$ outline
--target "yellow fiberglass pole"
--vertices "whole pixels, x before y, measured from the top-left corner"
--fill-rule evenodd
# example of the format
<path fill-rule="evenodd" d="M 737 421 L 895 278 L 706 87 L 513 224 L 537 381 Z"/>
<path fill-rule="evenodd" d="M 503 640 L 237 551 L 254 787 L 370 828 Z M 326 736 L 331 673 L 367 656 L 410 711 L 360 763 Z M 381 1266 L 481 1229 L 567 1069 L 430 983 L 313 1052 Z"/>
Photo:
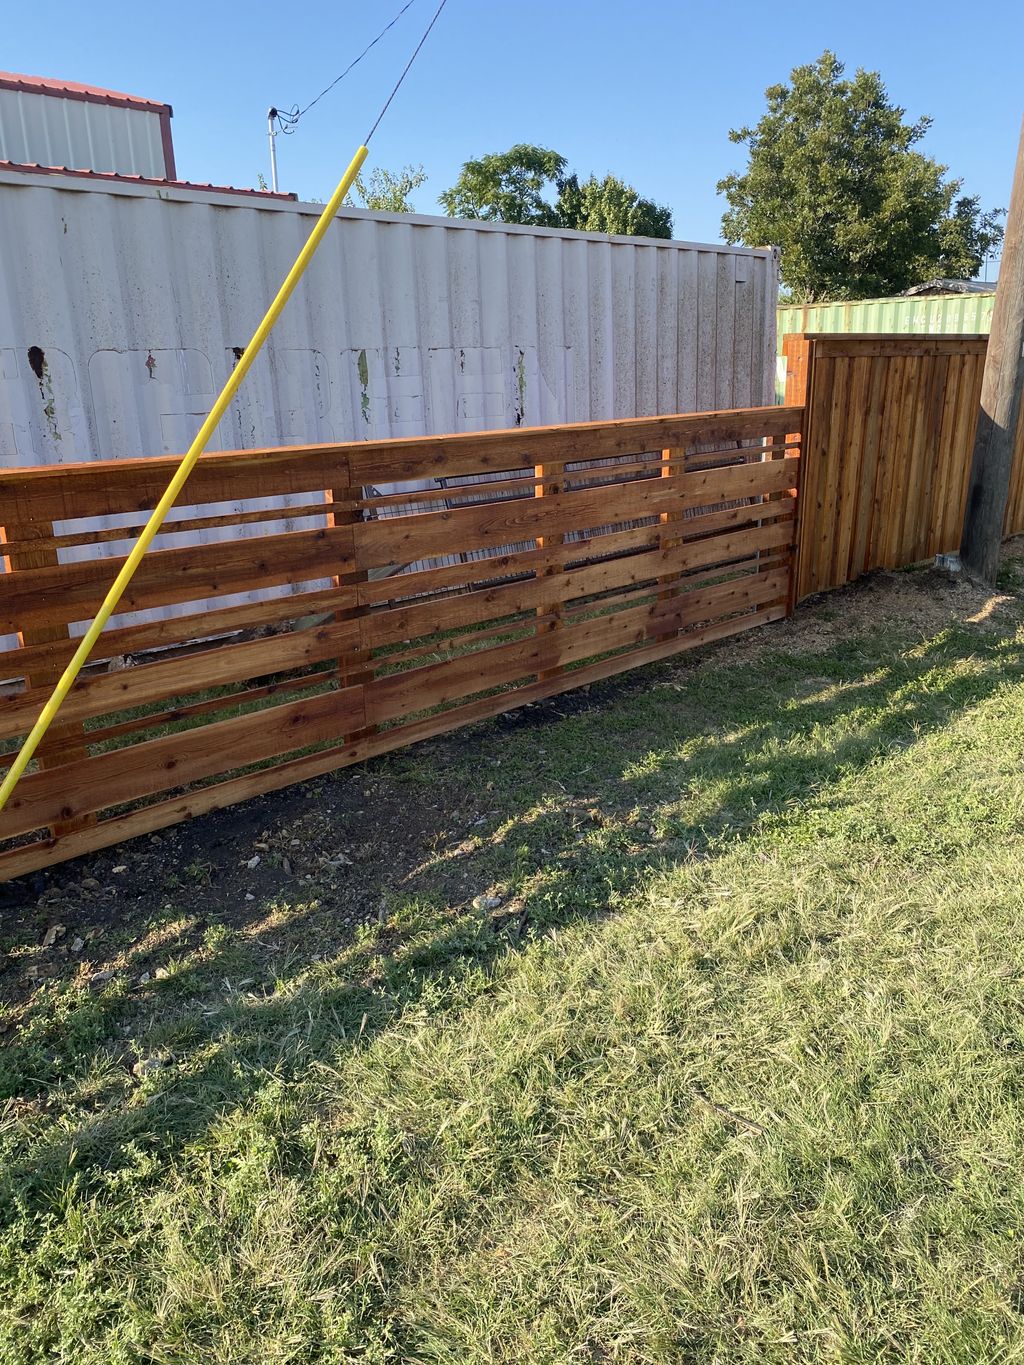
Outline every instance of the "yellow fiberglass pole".
<path fill-rule="evenodd" d="M 368 147 L 361 144 L 250 341 L 116 577 L 102 604 L 0 786 L 0 807 L 2 811 L 95 645 L 177 497 L 302 276 L 350 189 L 368 154 Z"/>

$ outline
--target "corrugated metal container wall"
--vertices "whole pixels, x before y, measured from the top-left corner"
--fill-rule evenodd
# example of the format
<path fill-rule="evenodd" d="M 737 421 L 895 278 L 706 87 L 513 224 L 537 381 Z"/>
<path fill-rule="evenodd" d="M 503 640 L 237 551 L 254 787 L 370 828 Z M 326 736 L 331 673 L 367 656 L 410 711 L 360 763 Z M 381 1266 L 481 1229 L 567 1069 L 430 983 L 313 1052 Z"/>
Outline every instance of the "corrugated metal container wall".
<path fill-rule="evenodd" d="M 151 110 L 83 99 L 64 99 L 28 91 L 0 88 L 0 160 L 15 162 L 162 178 L 168 175 L 160 114 Z"/>
<path fill-rule="evenodd" d="M 772 402 L 777 262 L 774 253 L 344 210 L 210 446 L 225 449 L 419 435 L 753 405 Z M 185 451 L 315 220 L 317 206 L 207 192 L 0 172 L 0 236 L 7 246 L 0 269 L 0 462 L 10 467 Z M 125 554 L 125 542 L 109 542 L 111 554 Z"/>
<path fill-rule="evenodd" d="M 785 361 L 782 354 L 783 337 L 789 334 L 807 332 L 836 333 L 886 333 L 989 334 L 995 296 L 994 292 L 943 296 L 903 296 L 819 304 L 783 306 L 778 309 L 776 383 L 776 400 L 782 402 L 785 386 Z"/>
<path fill-rule="evenodd" d="M 221 448 L 426 434 L 530 424 L 614 418 L 770 402 L 773 383 L 776 269 L 771 253 L 344 210 L 217 436 Z M 0 462 L 10 465 L 177 452 L 184 449 L 314 222 L 316 206 L 214 193 L 0 173 L 0 230 L 5 246 L 0 284 Z"/>

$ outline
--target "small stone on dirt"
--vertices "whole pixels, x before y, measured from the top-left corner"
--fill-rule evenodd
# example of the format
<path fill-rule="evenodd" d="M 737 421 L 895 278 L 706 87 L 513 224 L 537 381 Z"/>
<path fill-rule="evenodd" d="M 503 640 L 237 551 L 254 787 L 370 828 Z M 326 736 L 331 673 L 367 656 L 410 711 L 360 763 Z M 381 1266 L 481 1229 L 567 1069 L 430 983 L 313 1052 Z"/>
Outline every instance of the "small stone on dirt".
<path fill-rule="evenodd" d="M 161 966 L 156 968 L 154 974 L 153 972 L 154 979 L 159 980 L 165 979 L 170 975 L 169 970 L 165 967 Z"/>
<path fill-rule="evenodd" d="M 120 864 L 112 867 L 112 874 L 124 874 L 128 869 L 127 864 Z"/>
<path fill-rule="evenodd" d="M 253 902 L 256 898 L 254 894 L 250 892 L 246 892 L 244 899 L 248 902 Z"/>
<path fill-rule="evenodd" d="M 138 979 L 139 985 L 146 985 L 150 980 L 152 975 L 148 972 L 143 972 Z"/>
<path fill-rule="evenodd" d="M 84 947 L 84 940 L 80 937 L 76 936 L 72 941 L 70 947 L 70 951 L 76 954 L 81 952 Z"/>
<path fill-rule="evenodd" d="M 45 933 L 41 942 L 42 948 L 49 948 L 53 946 L 57 940 L 65 934 L 66 930 L 64 925 L 60 924 L 56 924 L 49 927 Z"/>
<path fill-rule="evenodd" d="M 87 876 L 82 879 L 81 883 L 81 887 L 86 890 L 95 891 L 101 890 L 101 884 L 95 877 Z"/>
<path fill-rule="evenodd" d="M 141 1079 L 151 1073 L 162 1069 L 165 1064 L 159 1057 L 146 1057 L 138 1060 L 132 1067 L 132 1073 L 137 1079 Z"/>
<path fill-rule="evenodd" d="M 473 899 L 472 904 L 473 908 L 479 911 L 488 911 L 498 908 L 502 903 L 502 897 L 495 895 L 478 895 Z"/>
<path fill-rule="evenodd" d="M 116 973 L 112 970 L 108 969 L 94 973 L 90 979 L 91 984 L 96 985 L 101 985 L 111 980 Z"/>
<path fill-rule="evenodd" d="M 261 860 L 259 854 L 256 854 L 245 862 L 245 866 L 250 870 L 254 870 L 259 865 Z"/>

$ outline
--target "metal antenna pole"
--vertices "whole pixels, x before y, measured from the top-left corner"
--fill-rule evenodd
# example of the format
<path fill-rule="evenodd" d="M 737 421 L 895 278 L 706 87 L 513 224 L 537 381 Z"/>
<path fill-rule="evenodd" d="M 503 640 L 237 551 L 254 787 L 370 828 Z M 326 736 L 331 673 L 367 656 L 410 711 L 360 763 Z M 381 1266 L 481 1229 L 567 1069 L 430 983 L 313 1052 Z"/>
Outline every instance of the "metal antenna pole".
<path fill-rule="evenodd" d="M 278 174 L 276 150 L 276 136 L 275 121 L 278 111 L 272 106 L 268 112 L 268 136 L 270 155 L 271 177 L 271 188 L 274 193 L 278 193 Z"/>

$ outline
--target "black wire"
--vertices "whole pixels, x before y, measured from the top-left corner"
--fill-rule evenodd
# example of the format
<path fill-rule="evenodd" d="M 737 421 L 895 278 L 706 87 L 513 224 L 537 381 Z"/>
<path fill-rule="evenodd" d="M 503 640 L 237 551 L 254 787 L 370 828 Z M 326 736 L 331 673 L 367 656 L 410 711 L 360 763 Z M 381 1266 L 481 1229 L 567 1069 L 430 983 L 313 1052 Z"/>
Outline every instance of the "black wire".
<path fill-rule="evenodd" d="M 323 90 L 307 105 L 302 110 L 293 105 L 291 111 L 286 114 L 279 110 L 276 111 L 276 116 L 282 132 L 287 133 L 294 131 L 294 126 L 300 118 L 341 81 L 369 52 L 399 20 L 416 0 L 408 0 L 388 24 L 346 68 L 342 73 Z"/>
<path fill-rule="evenodd" d="M 288 113 L 275 109 L 270 110 L 270 117 L 275 120 L 279 131 L 286 135 L 290 135 L 296 130 L 294 126 L 298 117 L 298 106 L 294 104 Z"/>
<path fill-rule="evenodd" d="M 408 73 L 442 11 L 447 1 L 442 0 L 392 91 L 382 108 L 364 141 L 363 145 L 367 146 Z"/>

